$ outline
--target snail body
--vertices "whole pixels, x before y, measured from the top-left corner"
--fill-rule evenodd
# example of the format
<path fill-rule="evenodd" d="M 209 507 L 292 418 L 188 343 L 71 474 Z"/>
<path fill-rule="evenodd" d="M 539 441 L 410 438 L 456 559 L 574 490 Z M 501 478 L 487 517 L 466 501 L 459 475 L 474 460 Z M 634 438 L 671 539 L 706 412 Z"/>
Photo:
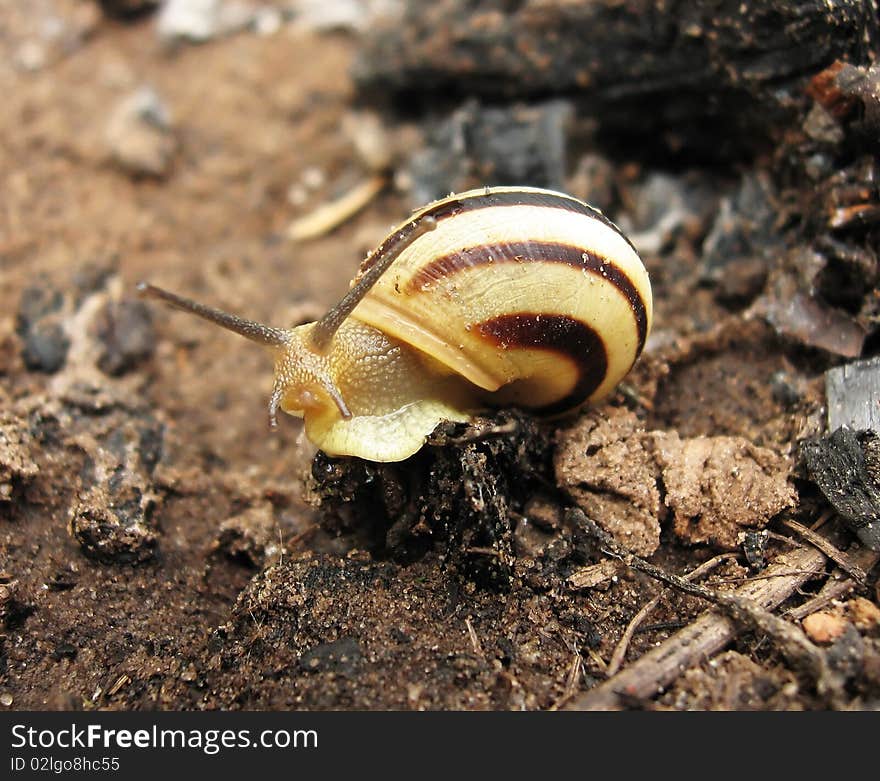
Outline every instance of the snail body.
<path fill-rule="evenodd" d="M 401 461 L 416 452 L 441 419 L 467 421 L 480 407 L 514 405 L 549 415 L 559 415 L 606 396 L 630 369 L 643 348 L 653 318 L 649 277 L 632 245 L 609 220 L 583 202 L 561 193 L 533 188 L 507 187 L 467 191 L 429 204 L 392 232 L 361 266 L 348 294 L 319 321 L 285 330 L 261 325 L 203 306 L 149 285 L 139 285 L 140 291 L 217 323 L 268 346 L 275 355 L 275 382 L 269 411 L 273 422 L 277 408 L 304 418 L 306 436 L 329 455 L 355 455 L 373 461 Z"/>

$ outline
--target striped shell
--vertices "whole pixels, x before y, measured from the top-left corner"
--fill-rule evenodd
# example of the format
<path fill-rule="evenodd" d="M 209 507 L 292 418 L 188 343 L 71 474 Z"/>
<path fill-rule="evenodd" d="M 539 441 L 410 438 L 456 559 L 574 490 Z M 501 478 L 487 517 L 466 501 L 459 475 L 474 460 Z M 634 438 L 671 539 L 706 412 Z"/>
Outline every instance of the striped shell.
<path fill-rule="evenodd" d="M 564 194 L 532 188 L 487 188 L 454 195 L 430 204 L 396 229 L 365 261 L 348 294 L 319 321 L 288 329 L 268 326 L 209 307 L 142 282 L 139 292 L 201 317 L 268 347 L 275 358 L 275 381 L 268 411 L 274 426 L 277 408 L 303 418 L 307 438 L 331 455 L 352 455 L 375 461 L 401 461 L 417 451 L 440 420 L 468 420 L 479 407 L 515 404 L 554 416 L 606 395 L 632 367 L 643 347 L 651 325 L 652 301 L 648 275 L 632 245 L 608 219 L 584 203 Z"/>
<path fill-rule="evenodd" d="M 628 372 L 643 348 L 652 321 L 652 298 L 648 275 L 634 248 L 614 224 L 589 205 L 562 193 L 522 187 L 473 190 L 434 202 L 414 215 L 408 226 L 429 215 L 437 221 L 437 228 L 420 237 L 404 250 L 353 311 L 351 316 L 433 357 L 489 394 L 478 397 L 495 405 L 515 404 L 555 415 L 607 395 Z"/>

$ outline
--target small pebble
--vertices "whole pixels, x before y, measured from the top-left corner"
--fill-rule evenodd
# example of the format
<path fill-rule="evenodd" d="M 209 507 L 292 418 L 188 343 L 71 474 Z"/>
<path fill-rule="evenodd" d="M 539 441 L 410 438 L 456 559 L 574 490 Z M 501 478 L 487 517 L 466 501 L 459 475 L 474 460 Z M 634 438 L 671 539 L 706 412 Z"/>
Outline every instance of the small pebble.
<path fill-rule="evenodd" d="M 851 618 L 856 627 L 861 630 L 870 630 L 880 626 L 880 608 L 874 603 L 862 597 L 856 597 L 848 602 L 847 606 Z"/>
<path fill-rule="evenodd" d="M 271 34 L 283 20 L 276 8 L 258 8 L 254 3 L 241 0 L 166 0 L 159 14 L 156 28 L 158 36 L 163 43 L 171 45 L 181 42 L 202 43 L 211 39 L 231 34 L 252 27 L 262 34 Z"/>
<path fill-rule="evenodd" d="M 301 181 L 303 186 L 310 190 L 316 190 L 323 186 L 326 182 L 326 174 L 322 169 L 316 166 L 309 166 L 302 172 Z"/>
<path fill-rule="evenodd" d="M 134 368 L 141 362 L 151 356 L 155 348 L 155 333 L 149 308 L 143 302 L 124 300 L 107 304 L 98 315 L 96 322 L 96 335 L 101 344 L 101 352 L 98 359 L 98 367 L 107 374 L 117 376 Z"/>
<path fill-rule="evenodd" d="M 848 622 L 836 614 L 824 611 L 819 611 L 804 618 L 802 624 L 804 630 L 810 639 L 817 643 L 824 644 L 830 644 L 842 636 L 847 628 Z"/>
<path fill-rule="evenodd" d="M 193 42 L 204 42 L 216 35 L 219 25 L 219 16 L 221 9 L 221 0 L 166 0 L 159 14 L 157 25 L 157 33 L 160 39 L 166 42 L 173 42 L 179 40 L 187 40 Z"/>
<path fill-rule="evenodd" d="M 254 29 L 257 34 L 263 36 L 269 36 L 273 35 L 279 31 L 284 23 L 284 19 L 280 10 L 276 8 L 265 8 L 257 11 L 254 17 L 253 22 Z"/>
<path fill-rule="evenodd" d="M 26 366 L 29 370 L 50 373 L 56 372 L 64 366 L 70 344 L 69 340 L 60 323 L 39 321 L 25 332 L 22 357 Z"/>
<path fill-rule="evenodd" d="M 13 703 L 13 696 L 10 694 L 5 692 L 0 695 L 0 705 L 6 707 L 10 707 Z"/>
<path fill-rule="evenodd" d="M 15 53 L 14 58 L 15 64 L 23 70 L 32 72 L 40 70 L 45 67 L 48 61 L 48 53 L 46 47 L 38 41 L 32 40 L 24 42 Z"/>
<path fill-rule="evenodd" d="M 151 87 L 143 86 L 122 100 L 113 111 L 107 125 L 105 135 L 111 156 L 120 167 L 134 175 L 163 176 L 168 173 L 177 144 L 172 132 L 169 112 L 158 94 Z"/>
<path fill-rule="evenodd" d="M 819 104 L 814 104 L 807 116 L 803 126 L 804 131 L 812 140 L 835 146 L 842 143 L 845 136 L 842 128 L 831 114 Z"/>
<path fill-rule="evenodd" d="M 342 126 L 344 131 L 352 142 L 360 158 L 369 170 L 375 172 L 381 172 L 391 168 L 393 156 L 392 143 L 380 117 L 376 113 L 369 111 L 348 112 L 343 118 Z"/>
<path fill-rule="evenodd" d="M 372 21 L 371 17 L 374 10 L 369 3 L 365 3 L 358 0 L 334 0 L 330 3 L 325 0 L 295 0 L 293 5 L 296 21 L 299 26 L 312 31 L 323 32 L 334 30 L 348 30 L 358 32 L 362 32 L 368 29 Z M 373 2 L 372 6 L 393 5 L 387 0 L 384 2 Z"/>

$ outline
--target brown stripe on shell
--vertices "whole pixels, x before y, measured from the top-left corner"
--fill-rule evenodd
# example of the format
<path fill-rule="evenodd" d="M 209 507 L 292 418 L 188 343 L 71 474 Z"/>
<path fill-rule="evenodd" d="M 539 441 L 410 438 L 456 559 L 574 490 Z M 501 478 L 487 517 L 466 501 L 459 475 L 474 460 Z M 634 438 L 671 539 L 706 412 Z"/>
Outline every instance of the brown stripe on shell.
<path fill-rule="evenodd" d="M 432 215 L 438 222 L 466 211 L 472 211 L 485 208 L 512 206 L 529 206 L 555 208 L 573 212 L 595 219 L 611 229 L 625 240 L 633 250 L 638 254 L 634 246 L 618 227 L 600 211 L 579 200 L 549 191 L 510 190 L 496 191 L 487 188 L 486 191 L 459 198 L 452 197 L 424 210 L 420 216 Z"/>
<path fill-rule="evenodd" d="M 421 267 L 406 284 L 407 293 L 415 293 L 429 290 L 439 280 L 474 267 L 501 262 L 537 262 L 562 263 L 597 274 L 610 283 L 627 299 L 634 316 L 638 339 L 636 357 L 641 353 L 647 334 L 648 321 L 645 303 L 638 290 L 624 271 L 615 264 L 592 252 L 569 244 L 550 242 L 527 241 L 523 242 L 509 242 L 476 246 L 435 258 Z"/>
<path fill-rule="evenodd" d="M 544 414 L 557 414 L 577 407 L 589 398 L 604 381 L 608 365 L 606 348 L 600 335 L 587 324 L 569 316 L 552 314 L 520 312 L 496 317 L 476 324 L 476 332 L 499 349 L 533 349 L 552 352 L 571 361 L 577 370 L 577 380 L 568 394 L 561 399 L 539 409 Z"/>

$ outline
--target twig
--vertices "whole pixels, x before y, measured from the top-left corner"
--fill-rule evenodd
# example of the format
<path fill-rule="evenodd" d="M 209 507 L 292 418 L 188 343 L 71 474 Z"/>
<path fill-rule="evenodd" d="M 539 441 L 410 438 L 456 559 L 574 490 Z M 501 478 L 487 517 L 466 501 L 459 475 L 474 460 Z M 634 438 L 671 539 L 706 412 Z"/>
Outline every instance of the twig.
<path fill-rule="evenodd" d="M 127 674 L 123 673 L 116 680 L 106 693 L 108 697 L 114 695 L 133 679 Z"/>
<path fill-rule="evenodd" d="M 825 538 L 803 525 L 793 520 L 784 520 L 785 524 L 821 551 L 833 561 L 861 586 L 865 585 L 867 574 L 857 565 L 853 564 L 848 557 Z"/>
<path fill-rule="evenodd" d="M 609 579 L 618 574 L 620 567 L 619 563 L 611 559 L 604 559 L 596 564 L 583 567 L 575 571 L 567 579 L 568 585 L 574 589 L 592 588 Z"/>
<path fill-rule="evenodd" d="M 802 544 L 788 536 L 779 534 L 771 531 L 767 531 L 768 538 L 791 546 L 799 546 Z"/>
<path fill-rule="evenodd" d="M 465 617 L 465 623 L 472 646 L 475 654 L 483 659 L 484 654 L 482 646 L 471 621 L 470 617 Z"/>
<path fill-rule="evenodd" d="M 823 608 L 834 600 L 846 594 L 857 585 L 852 579 L 834 580 L 832 572 L 832 578 L 827 581 L 817 595 L 803 604 L 785 611 L 784 615 L 791 620 L 799 621 Z"/>
<path fill-rule="evenodd" d="M 783 614 L 789 619 L 798 621 L 821 609 L 834 600 L 840 598 L 854 589 L 858 584 L 851 578 L 843 578 L 843 570 L 835 569 L 816 596 L 804 603 L 788 610 Z M 868 549 L 861 549 L 852 553 L 851 558 L 855 560 L 855 564 L 863 569 L 866 573 L 871 571 L 880 559 L 880 552 L 875 552 Z"/>
<path fill-rule="evenodd" d="M 813 524 L 810 528 L 814 531 L 816 531 L 824 525 L 835 513 L 834 509 L 829 509 L 822 513 L 819 517 Z"/>
<path fill-rule="evenodd" d="M 816 682 L 817 691 L 833 706 L 841 702 L 840 681 L 829 669 L 824 656 L 798 628 L 767 612 L 785 600 L 801 585 L 823 569 L 827 559 L 819 550 L 800 548 L 781 554 L 767 570 L 768 579 L 747 583 L 732 593 L 719 593 L 676 577 L 624 550 L 603 530 L 578 510 L 568 510 L 567 518 L 598 539 L 605 549 L 628 565 L 688 593 L 711 601 L 723 609 L 726 616 L 709 610 L 694 622 L 611 678 L 569 702 L 565 708 L 576 710 L 606 710 L 622 708 L 634 700 L 643 701 L 657 695 L 684 670 L 721 649 L 745 627 L 766 632 L 778 643 L 782 652 L 808 669 Z"/>
<path fill-rule="evenodd" d="M 771 574 L 764 572 L 737 577 L 719 578 L 713 582 L 717 585 L 722 585 L 732 583 L 740 583 L 751 582 L 790 575 L 796 576 L 802 574 L 806 574 L 812 577 L 816 573 L 801 573 L 796 570 L 792 570 L 785 572 L 775 572 Z"/>
<path fill-rule="evenodd" d="M 659 603 L 662 595 L 658 594 L 643 606 L 628 624 L 620 640 L 614 650 L 605 672 L 607 678 L 610 678 L 617 674 L 625 658 L 626 652 L 633 636 L 637 628 L 648 615 L 656 608 Z"/>
<path fill-rule="evenodd" d="M 600 670 L 604 671 L 607 665 L 603 658 L 599 654 L 595 649 L 589 648 L 591 649 L 587 649 L 587 654 L 593 662 Z"/>
<path fill-rule="evenodd" d="M 622 665 L 630 642 L 640 624 L 658 605 L 662 594 L 658 594 L 646 604 L 633 618 L 627 626 L 613 653 L 605 673 L 608 678 L 616 674 Z M 710 571 L 726 560 L 736 559 L 739 555 L 731 552 L 714 557 L 683 576 L 685 580 L 692 581 Z"/>
<path fill-rule="evenodd" d="M 565 691 L 562 700 L 567 701 L 576 694 L 578 689 L 583 667 L 582 656 L 575 650 L 566 678 Z"/>

